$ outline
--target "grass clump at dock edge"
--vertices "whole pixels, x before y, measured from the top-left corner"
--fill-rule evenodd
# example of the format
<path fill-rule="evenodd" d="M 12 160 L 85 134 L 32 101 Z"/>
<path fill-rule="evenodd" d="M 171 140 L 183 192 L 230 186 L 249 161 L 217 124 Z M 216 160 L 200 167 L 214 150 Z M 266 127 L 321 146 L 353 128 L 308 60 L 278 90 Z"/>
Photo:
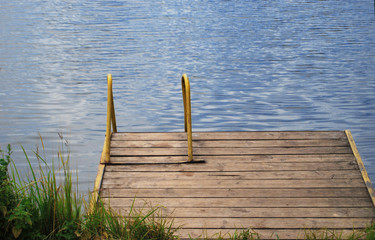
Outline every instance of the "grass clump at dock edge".
<path fill-rule="evenodd" d="M 73 184 L 71 172 L 69 166 L 69 155 L 65 156 L 61 149 L 58 153 L 58 166 L 50 167 L 37 150 L 33 152 L 38 165 L 34 168 L 29 156 L 22 147 L 28 167 L 28 174 L 20 174 L 11 158 L 12 150 L 9 144 L 6 150 L 0 150 L 0 239 L 125 239 L 134 240 L 143 239 L 166 240 L 181 239 L 178 235 L 178 228 L 173 227 L 173 218 L 161 218 L 161 208 L 152 208 L 144 213 L 131 207 L 128 214 L 124 215 L 114 211 L 99 199 L 98 203 L 91 209 L 84 196 L 78 192 L 78 180 Z M 353 231 L 352 235 L 347 236 L 327 230 L 304 230 L 300 239 L 375 239 L 375 224 L 362 231 Z M 216 234 L 210 237 L 190 238 L 193 239 L 224 239 L 239 240 L 262 239 L 257 232 L 250 229 L 236 231 L 232 234 Z M 269 238 L 279 239 L 277 232 Z"/>
<path fill-rule="evenodd" d="M 0 239 L 129 239 L 133 240 L 140 239 L 177 239 L 173 235 L 176 230 L 172 230 L 172 223 L 163 219 L 159 220 L 154 217 L 160 208 L 155 208 L 143 214 L 132 209 L 127 216 L 122 216 L 104 205 L 101 201 L 90 211 L 90 207 L 85 200 L 84 196 L 78 192 L 78 184 L 73 184 L 71 172 L 69 168 L 69 156 L 65 157 L 63 151 L 58 151 L 58 165 L 50 167 L 38 151 L 33 152 L 38 164 L 35 168 L 26 152 L 21 146 L 28 166 L 28 174 L 20 174 L 11 157 L 12 150 L 9 144 L 4 152 L 0 148 Z"/>
<path fill-rule="evenodd" d="M 106 239 L 127 239 L 131 240 L 142 239 L 168 240 L 177 239 L 179 238 L 173 234 L 177 231 L 172 228 L 173 222 L 165 219 L 157 219 L 154 217 L 158 215 L 160 208 L 154 208 L 150 210 L 145 214 L 141 212 L 135 211 L 133 207 L 132 207 L 127 215 L 120 214 L 105 206 L 103 202 L 99 200 L 97 204 L 90 213 L 86 216 L 83 233 L 83 239 L 97 239 L 98 237 Z"/>
<path fill-rule="evenodd" d="M 29 167 L 29 173 L 25 175 L 19 173 L 11 158 L 12 151 L 10 145 L 8 145 L 6 154 L 2 153 L 1 164 L 1 173 L 2 179 L 1 188 L 1 192 L 5 191 L 7 194 L 7 200 L 1 199 L 0 205 L 2 210 L 1 219 L 1 239 L 72 239 L 79 234 L 82 223 L 82 210 L 83 198 L 79 197 L 78 190 L 73 189 L 72 178 L 68 163 L 69 159 L 64 160 L 63 154 L 59 151 L 60 164 L 59 171 L 49 167 L 44 159 L 40 156 L 38 152 L 34 152 L 39 164 L 35 170 L 26 152 L 22 147 L 25 157 Z M 61 170 L 62 174 L 56 174 Z M 9 175 L 9 166 L 11 174 Z"/>

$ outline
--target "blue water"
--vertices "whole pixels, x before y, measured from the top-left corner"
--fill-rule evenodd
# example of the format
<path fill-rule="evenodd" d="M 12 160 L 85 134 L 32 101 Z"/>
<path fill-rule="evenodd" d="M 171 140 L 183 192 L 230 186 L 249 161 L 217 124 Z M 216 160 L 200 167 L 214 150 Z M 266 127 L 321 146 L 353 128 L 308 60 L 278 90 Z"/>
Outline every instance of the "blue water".
<path fill-rule="evenodd" d="M 373 0 L 319 1 L 248 1 L 240 0 L 196 1 L 192 0 L 138 1 L 98 1 L 27 0 L 10 1 L 0 0 L 0 145 L 3 150 L 8 142 L 14 146 L 14 158 L 21 167 L 26 166 L 19 144 L 30 150 L 41 147 L 38 134 L 42 135 L 48 159 L 54 159 L 60 146 L 69 147 L 73 167 L 78 169 L 82 189 L 92 188 L 105 135 L 106 93 L 106 73 L 113 73 L 116 110 L 119 131 L 183 131 L 183 109 L 180 85 L 181 74 L 187 73 L 191 81 L 192 95 L 193 131 L 316 130 L 351 130 L 371 179 L 375 180 L 375 24 L 374 4 Z M 58 133 L 65 135 L 62 144 Z"/>

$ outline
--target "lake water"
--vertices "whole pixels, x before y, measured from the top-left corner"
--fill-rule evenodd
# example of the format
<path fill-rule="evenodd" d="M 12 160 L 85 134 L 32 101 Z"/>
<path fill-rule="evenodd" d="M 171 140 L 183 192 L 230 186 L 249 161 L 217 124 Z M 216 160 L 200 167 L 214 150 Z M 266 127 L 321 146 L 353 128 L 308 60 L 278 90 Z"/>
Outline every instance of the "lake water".
<path fill-rule="evenodd" d="M 261 1 L 227 0 L 207 1 L 184 0 L 144 1 L 140 0 L 120 1 L 100 1 L 24 0 L 10 1 L 0 0 L 0 145 L 3 150 L 8 142 L 14 146 L 14 159 L 20 167 L 26 166 L 19 144 L 30 151 L 41 146 L 38 133 L 43 137 L 48 159 L 55 158 L 60 145 L 69 144 L 72 167 L 78 169 L 82 189 L 92 188 L 104 140 L 106 117 L 106 74 L 113 73 L 115 104 L 119 131 L 182 131 L 184 125 L 180 78 L 183 73 L 187 73 L 191 82 L 192 93 L 193 131 L 317 130 L 351 130 L 370 176 L 375 181 L 375 23 L 374 4 L 373 0 L 319 1 L 302 0 L 290 1 Z M 58 133 L 63 134 L 65 143 L 61 143 Z"/>

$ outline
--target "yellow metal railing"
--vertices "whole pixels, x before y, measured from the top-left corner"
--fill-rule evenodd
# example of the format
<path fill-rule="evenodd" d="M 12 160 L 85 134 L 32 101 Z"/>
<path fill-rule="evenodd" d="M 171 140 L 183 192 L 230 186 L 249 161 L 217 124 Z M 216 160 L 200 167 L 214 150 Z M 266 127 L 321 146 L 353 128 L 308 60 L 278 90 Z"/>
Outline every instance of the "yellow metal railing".
<path fill-rule="evenodd" d="M 112 132 L 117 132 L 116 120 L 114 104 L 113 96 L 112 83 L 112 75 L 108 73 L 107 78 L 108 89 L 107 106 L 107 116 L 106 131 L 106 135 L 102 153 L 100 163 L 110 163 L 110 143 Z M 186 74 L 183 74 L 181 79 L 183 100 L 184 106 L 184 118 L 185 132 L 187 133 L 188 149 L 188 161 L 193 161 L 192 131 L 191 110 L 190 85 L 189 80 Z"/>
<path fill-rule="evenodd" d="M 110 163 L 110 143 L 112 132 L 117 132 L 116 120 L 115 113 L 113 97 L 112 84 L 112 75 L 108 73 L 107 78 L 108 89 L 107 106 L 107 116 L 106 131 L 106 135 L 102 153 L 98 170 L 97 176 L 95 181 L 94 188 L 92 196 L 90 200 L 90 212 L 93 212 L 95 205 L 97 202 L 99 197 L 99 193 L 104 174 L 106 163 Z"/>
<path fill-rule="evenodd" d="M 109 163 L 110 159 L 110 141 L 112 133 L 113 132 L 117 132 L 116 120 L 115 113 L 113 97 L 112 84 L 112 75 L 108 73 L 107 78 L 108 89 L 107 106 L 107 116 L 106 131 L 106 135 L 102 154 L 100 163 Z"/>
<path fill-rule="evenodd" d="M 107 110 L 106 133 L 105 140 L 101 157 L 98 171 L 94 187 L 93 195 L 90 201 L 90 211 L 93 211 L 95 205 L 98 199 L 100 189 L 104 174 L 106 163 L 110 163 L 110 144 L 112 133 L 117 131 L 115 112 L 113 96 L 112 83 L 112 75 L 108 73 L 107 78 L 108 89 L 107 106 Z M 187 133 L 188 149 L 188 162 L 197 163 L 206 162 L 203 160 L 193 161 L 192 131 L 191 110 L 190 84 L 187 75 L 183 74 L 181 81 L 182 87 L 182 91 L 184 107 L 184 111 L 185 131 Z"/>
<path fill-rule="evenodd" d="M 191 162 L 193 161 L 193 156 L 192 135 L 192 131 L 191 110 L 191 106 L 190 89 L 190 85 L 189 80 L 186 74 L 183 74 L 181 81 L 182 87 L 182 91 L 184 107 L 184 118 L 185 132 L 187 132 L 188 150 L 188 161 Z"/>

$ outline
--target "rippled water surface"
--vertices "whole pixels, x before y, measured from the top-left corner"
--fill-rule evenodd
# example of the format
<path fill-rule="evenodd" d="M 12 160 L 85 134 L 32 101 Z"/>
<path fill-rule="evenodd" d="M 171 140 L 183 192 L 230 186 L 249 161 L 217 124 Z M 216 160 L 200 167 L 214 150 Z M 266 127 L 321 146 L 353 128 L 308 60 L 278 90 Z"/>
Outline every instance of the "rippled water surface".
<path fill-rule="evenodd" d="M 138 1 L 97 1 L 28 0 L 8 1 L 0 0 L 0 145 L 3 149 L 10 142 L 15 148 L 14 158 L 19 165 L 25 166 L 18 143 L 31 150 L 40 147 L 38 132 L 43 136 L 48 157 L 55 155 L 61 143 L 57 133 L 62 133 L 69 145 L 74 168 L 78 169 L 82 187 L 87 189 L 93 185 L 104 139 L 106 106 L 106 73 L 113 73 L 114 92 L 119 131 L 183 131 L 183 109 L 180 86 L 181 73 L 187 73 L 191 82 L 192 93 L 193 131 L 316 130 L 351 130 L 371 178 L 375 181 L 375 27 L 374 2 L 369 0 L 285 1 L 196 1 L 192 0 Z"/>

